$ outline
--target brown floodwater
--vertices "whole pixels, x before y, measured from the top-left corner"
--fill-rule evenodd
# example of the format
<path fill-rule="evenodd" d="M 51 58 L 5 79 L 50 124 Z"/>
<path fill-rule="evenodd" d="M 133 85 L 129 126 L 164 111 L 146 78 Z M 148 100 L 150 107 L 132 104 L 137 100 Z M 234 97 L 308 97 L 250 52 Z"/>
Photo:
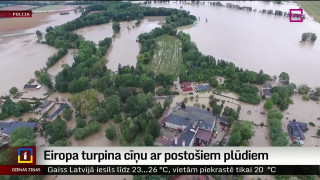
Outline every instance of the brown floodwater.
<path fill-rule="evenodd" d="M 112 146 L 119 146 L 119 139 L 116 139 L 112 141 L 108 140 L 105 136 L 105 131 L 109 125 L 113 124 L 118 128 L 115 128 L 119 130 L 119 124 L 116 124 L 110 121 L 109 122 L 102 124 L 101 125 L 101 129 L 96 133 L 90 136 L 89 136 L 83 140 L 75 140 L 73 136 L 67 139 L 69 145 L 72 146 Z M 69 121 L 76 121 L 73 119 Z M 116 133 L 119 135 L 119 132 Z"/>
<path fill-rule="evenodd" d="M 34 20 L 37 25 L 36 27 L 30 28 L 28 26 L 22 29 L 11 31 L 0 30 L 0 73 L 1 71 L 0 82 L 1 85 L 0 92 L 1 95 L 9 94 L 9 89 L 15 85 L 19 90 L 22 90 L 24 84 L 28 82 L 32 78 L 34 78 L 34 71 L 38 70 L 46 66 L 47 59 L 57 51 L 55 48 L 44 44 L 40 44 L 36 43 L 37 39 L 36 34 L 26 35 L 16 35 L 18 34 L 31 33 L 35 33 L 36 30 L 41 30 L 39 31 L 45 32 L 46 27 L 51 26 L 56 26 L 72 20 L 76 18 L 81 15 L 78 13 L 74 13 L 72 10 L 69 15 L 62 16 L 58 13 L 49 13 L 50 15 L 48 17 L 47 13 L 40 13 L 47 18 L 43 20 L 39 19 L 38 20 Z M 62 62 L 69 64 L 74 61 L 71 55 L 71 50 L 70 53 L 54 66 L 48 70 L 53 73 L 54 76 L 57 72 L 61 70 L 61 66 Z M 12 24 L 0 20 L 1 26 L 4 25 L 11 26 Z"/>
<path fill-rule="evenodd" d="M 320 86 L 318 79 L 320 79 L 319 69 L 320 65 L 320 41 L 318 40 L 313 44 L 304 44 L 300 43 L 302 33 L 307 32 L 313 32 L 320 36 L 320 24 L 316 22 L 309 16 L 301 23 L 295 23 L 289 22 L 289 18 L 263 14 L 258 12 L 250 12 L 242 10 L 231 9 L 224 7 L 209 6 L 206 1 L 205 5 L 187 5 L 172 1 L 170 3 L 152 4 L 153 7 L 162 7 L 179 8 L 181 6 L 192 14 L 200 18 L 197 24 L 179 28 L 183 31 L 191 35 L 191 39 L 196 43 L 200 51 L 207 55 L 211 55 L 219 59 L 224 59 L 233 62 L 237 66 L 257 71 L 261 69 L 266 73 L 273 75 L 278 75 L 283 71 L 288 72 L 292 81 L 297 84 L 305 83 L 311 86 Z M 237 2 L 233 1 L 231 3 L 243 6 L 249 6 L 259 9 L 269 9 L 287 11 L 298 8 L 297 4 L 293 2 L 280 4 L 281 5 L 259 1 L 252 2 L 246 1 Z M 224 5 L 229 2 L 222 1 Z M 209 21 L 206 23 L 206 17 Z"/>
<path fill-rule="evenodd" d="M 119 62 L 122 66 L 126 65 L 135 66 L 137 61 L 136 57 L 139 53 L 140 47 L 138 42 L 136 42 L 138 36 L 143 33 L 148 32 L 157 27 L 160 27 L 165 21 L 165 17 L 161 16 L 156 17 L 146 17 L 142 20 L 140 25 L 134 28 L 131 26 L 135 26 L 136 21 L 120 22 L 120 33 L 118 33 L 113 41 L 111 46 L 108 51 L 105 57 L 108 60 L 107 67 L 113 71 L 117 71 Z M 97 43 L 107 37 L 112 37 L 113 33 L 112 26 L 112 22 L 107 24 L 87 27 L 76 30 L 75 33 L 82 35 L 85 39 L 90 40 Z M 130 29 L 129 31 L 128 26 Z"/>

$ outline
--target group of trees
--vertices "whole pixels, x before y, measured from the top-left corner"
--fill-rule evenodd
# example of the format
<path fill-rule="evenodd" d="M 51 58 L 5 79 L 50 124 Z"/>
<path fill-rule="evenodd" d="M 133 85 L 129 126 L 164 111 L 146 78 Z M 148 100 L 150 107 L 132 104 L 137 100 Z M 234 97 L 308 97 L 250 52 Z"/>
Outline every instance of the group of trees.
<path fill-rule="evenodd" d="M 271 99 L 273 103 L 273 104 L 277 104 L 280 110 L 283 110 L 281 111 L 288 109 L 290 103 L 291 105 L 292 101 L 290 98 L 294 93 L 294 89 L 296 88 L 296 85 L 292 83 L 291 83 L 283 86 L 277 86 L 272 88 L 271 90 L 272 94 Z"/>
<path fill-rule="evenodd" d="M 34 138 L 36 137 L 34 133 L 30 128 L 26 127 L 18 127 L 10 136 L 10 146 L 15 147 L 31 146 L 35 146 L 35 142 Z"/>
<path fill-rule="evenodd" d="M 240 108 L 242 107 L 238 106 L 238 108 L 236 112 L 234 109 L 227 106 L 224 109 L 223 115 L 227 116 L 228 120 L 228 122 L 230 125 L 233 124 L 234 121 L 239 119 Z"/>
<path fill-rule="evenodd" d="M 229 138 L 228 145 L 231 146 L 249 146 L 249 142 L 248 140 L 255 134 L 252 123 L 247 121 L 237 121 L 233 126 L 233 128 L 230 139 Z"/>
<path fill-rule="evenodd" d="M 212 109 L 212 112 L 219 114 L 221 113 L 223 107 L 223 103 L 222 102 L 219 106 L 218 103 L 220 100 L 215 98 L 213 95 L 210 95 L 209 100 L 209 104 Z"/>
<path fill-rule="evenodd" d="M 63 48 L 59 48 L 58 52 L 53 55 L 49 57 L 47 63 L 46 62 L 47 68 L 48 68 L 52 66 L 57 62 L 64 56 L 67 54 L 68 50 L 69 49 Z"/>
<path fill-rule="evenodd" d="M 307 32 L 302 34 L 302 38 L 301 41 L 306 42 L 304 41 L 309 41 L 313 42 L 316 41 L 317 37 L 315 33 Z"/>
<path fill-rule="evenodd" d="M 5 119 L 12 115 L 16 117 L 20 117 L 23 113 L 28 112 L 32 109 L 32 106 L 27 101 L 23 100 L 20 101 L 16 103 L 11 100 L 12 99 L 6 99 L 2 106 L 2 113 L 0 115 L 0 120 Z"/>
<path fill-rule="evenodd" d="M 288 145 L 288 139 L 287 141 L 288 134 L 283 131 L 282 129 L 282 125 L 281 121 L 283 117 L 282 113 L 279 111 L 275 109 L 270 109 L 268 114 L 269 128 L 269 132 L 272 145 L 273 146 L 284 146 Z"/>
<path fill-rule="evenodd" d="M 176 32 L 175 26 L 171 24 L 167 17 L 167 25 L 160 28 L 157 28 L 148 33 L 141 34 L 139 37 L 139 41 L 141 45 L 140 55 L 138 57 L 138 67 L 142 68 L 151 61 L 155 44 L 155 38 L 163 34 L 168 34 L 176 37 L 180 39 L 182 43 L 182 51 L 183 63 L 180 70 L 179 76 L 181 82 L 187 81 L 202 82 L 209 82 L 215 87 L 220 86 L 214 76 L 222 76 L 226 78 L 225 82 L 222 87 L 222 88 L 230 90 L 240 94 L 240 100 L 249 103 L 256 104 L 260 102 L 261 98 L 258 94 L 258 88 L 252 84 L 264 84 L 270 76 L 261 71 L 258 73 L 240 68 L 236 67 L 233 63 L 222 60 L 217 60 L 211 56 L 206 56 L 202 54 L 191 40 L 190 35 L 180 32 Z M 189 19 L 193 19 L 192 15 Z M 175 14 L 169 17 L 176 16 Z"/>
<path fill-rule="evenodd" d="M 304 100 L 310 100 L 310 95 L 309 94 L 311 90 L 311 88 L 304 84 L 300 86 L 299 85 L 298 92 L 301 96 L 302 95 Z"/>
<path fill-rule="evenodd" d="M 35 71 L 35 75 L 37 78 L 39 83 L 44 85 L 48 87 L 48 88 L 52 88 L 53 86 L 52 87 L 51 75 L 49 73 L 42 71 Z"/>
<path fill-rule="evenodd" d="M 43 123 L 43 128 L 48 134 L 50 136 L 49 141 L 50 144 L 56 146 L 60 145 L 58 146 L 66 145 L 67 132 L 67 128 L 66 121 L 62 120 L 60 116 L 58 116 L 58 118 L 51 123 L 47 122 Z"/>

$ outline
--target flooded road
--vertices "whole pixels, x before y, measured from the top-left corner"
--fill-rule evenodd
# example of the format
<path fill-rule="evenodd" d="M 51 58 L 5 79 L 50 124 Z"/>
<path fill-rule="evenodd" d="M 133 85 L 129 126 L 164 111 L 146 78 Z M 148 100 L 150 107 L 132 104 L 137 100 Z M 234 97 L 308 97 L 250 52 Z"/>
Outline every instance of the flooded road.
<path fill-rule="evenodd" d="M 320 24 L 313 21 L 309 16 L 301 23 L 295 23 L 289 22 L 289 18 L 259 13 L 258 10 L 265 9 L 281 10 L 287 12 L 291 9 L 296 9 L 299 7 L 294 3 L 287 3 L 279 5 L 277 4 L 258 1 L 254 2 L 238 2 L 232 1 L 231 3 L 243 6 L 250 6 L 258 9 L 257 12 L 252 12 L 222 7 L 210 6 L 207 1 L 204 5 L 188 5 L 171 1 L 170 4 L 152 4 L 151 7 L 161 7 L 180 8 L 181 5 L 184 10 L 191 11 L 189 13 L 201 18 L 196 24 L 180 28 L 183 31 L 191 35 L 191 39 L 196 43 L 200 51 L 207 55 L 211 55 L 217 58 L 233 62 L 237 66 L 257 71 L 261 69 L 266 73 L 277 76 L 283 71 L 288 72 L 292 81 L 297 84 L 305 83 L 311 86 L 320 86 L 320 76 L 319 72 L 320 62 L 320 41 L 318 40 L 313 44 L 304 44 L 300 43 L 302 33 L 307 32 L 313 32 L 320 36 Z M 207 17 L 208 22 L 204 21 Z M 226 4 L 225 0 L 222 4 Z"/>
<path fill-rule="evenodd" d="M 117 34 L 110 47 L 105 57 L 108 61 L 107 67 L 113 71 L 117 71 L 119 62 L 123 66 L 128 65 L 135 66 L 137 62 L 136 58 L 139 52 L 140 48 L 139 44 L 140 43 L 136 42 L 138 36 L 143 33 L 148 32 L 157 27 L 160 27 L 165 21 L 165 17 L 161 16 L 155 17 L 146 17 L 142 20 L 140 25 L 134 28 L 131 26 L 135 26 L 135 21 L 124 22 L 120 22 L 120 33 Z M 112 37 L 113 33 L 112 26 L 112 22 L 107 24 L 87 27 L 76 30 L 75 33 L 83 36 L 87 40 L 93 41 L 97 43 L 107 37 Z"/>

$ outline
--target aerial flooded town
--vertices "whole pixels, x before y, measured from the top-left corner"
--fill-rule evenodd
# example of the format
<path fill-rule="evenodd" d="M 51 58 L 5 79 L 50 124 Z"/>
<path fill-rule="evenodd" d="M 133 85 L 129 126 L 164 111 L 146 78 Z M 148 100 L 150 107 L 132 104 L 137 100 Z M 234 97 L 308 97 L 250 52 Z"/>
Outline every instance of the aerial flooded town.
<path fill-rule="evenodd" d="M 320 39 L 320 2 L 316 1 L 195 1 L 131 1 L 0 1 L 0 11 L 17 10 L 32 10 L 32 17 L 0 18 L 0 165 L 6 164 L 6 157 L 10 153 L 9 147 L 33 146 L 42 147 L 57 146 L 102 147 L 121 146 L 166 146 L 173 149 L 177 146 L 239 146 L 262 147 L 277 146 L 320 147 Z M 213 175 L 149 175 L 67 176 L 66 175 L 24 176 L 18 179 L 41 179 L 48 180 L 77 179 L 144 180 L 161 179 L 179 180 L 204 179 L 227 180 L 231 179 L 250 180 L 315 180 L 320 178 L 315 175 L 240 175 L 230 176 Z M 303 14 L 293 14 L 292 10 L 302 9 Z M 15 178 L 12 176 L 0 176 L 0 180 Z"/>

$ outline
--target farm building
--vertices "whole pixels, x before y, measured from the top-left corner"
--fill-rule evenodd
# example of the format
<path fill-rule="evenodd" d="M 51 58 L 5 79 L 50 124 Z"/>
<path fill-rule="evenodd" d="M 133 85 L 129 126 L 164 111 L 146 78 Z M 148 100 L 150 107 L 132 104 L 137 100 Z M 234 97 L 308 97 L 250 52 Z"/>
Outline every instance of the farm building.
<path fill-rule="evenodd" d="M 208 127 L 209 129 L 207 130 L 212 130 L 216 120 L 216 119 L 215 115 L 214 117 L 211 112 L 200 108 L 188 106 L 184 109 L 182 109 L 178 107 L 174 108 L 163 120 L 165 126 L 169 128 L 179 130 L 183 130 L 191 124 L 199 120 L 200 121 L 211 124 L 213 126 Z"/>
<path fill-rule="evenodd" d="M 16 121 L 14 122 L 0 122 L 0 134 L 6 136 L 10 136 L 17 128 L 22 127 L 27 127 L 31 129 L 33 132 L 36 127 L 37 123 L 33 122 L 26 122 L 20 121 Z"/>
<path fill-rule="evenodd" d="M 48 111 L 53 107 L 55 103 L 54 103 L 50 100 L 45 100 L 39 107 L 35 112 L 38 113 L 43 114 Z"/>
<path fill-rule="evenodd" d="M 191 87 L 192 85 L 192 83 L 190 82 L 184 82 L 181 84 L 181 88 Z"/>
<path fill-rule="evenodd" d="M 193 88 L 191 87 L 186 87 L 182 89 L 183 94 L 184 93 L 188 93 L 193 92 Z"/>
<path fill-rule="evenodd" d="M 288 132 L 290 136 L 293 141 L 298 140 L 304 140 L 305 138 L 304 134 L 303 132 L 308 130 L 308 127 L 306 123 L 298 122 L 294 119 L 293 121 L 289 121 L 288 125 L 287 129 L 288 127 Z"/>
<path fill-rule="evenodd" d="M 203 92 L 207 91 L 211 89 L 211 86 L 208 84 L 197 84 L 195 87 L 195 91 L 198 92 Z"/>
<path fill-rule="evenodd" d="M 25 84 L 24 87 L 24 89 L 40 89 L 41 87 L 41 85 L 35 85 Z"/>
<path fill-rule="evenodd" d="M 54 112 L 48 117 L 48 120 L 52 120 L 57 116 L 61 114 L 65 109 L 69 107 L 70 106 L 66 103 L 63 104 Z"/>
<path fill-rule="evenodd" d="M 264 96 L 266 98 L 271 98 L 272 92 L 271 94 L 272 85 L 268 83 L 266 83 L 262 85 L 261 88 L 261 92 L 262 96 Z"/>

